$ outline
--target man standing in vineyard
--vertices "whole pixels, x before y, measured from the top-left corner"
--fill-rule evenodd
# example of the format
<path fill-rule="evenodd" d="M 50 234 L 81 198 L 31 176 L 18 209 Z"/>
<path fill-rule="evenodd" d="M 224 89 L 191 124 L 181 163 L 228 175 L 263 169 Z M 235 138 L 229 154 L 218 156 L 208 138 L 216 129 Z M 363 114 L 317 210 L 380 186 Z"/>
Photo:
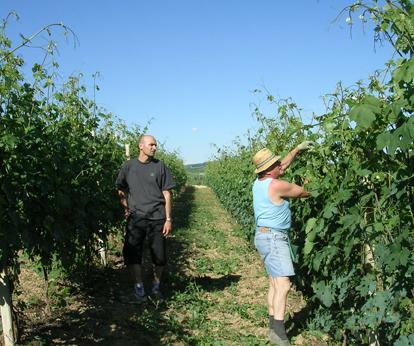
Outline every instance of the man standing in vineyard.
<path fill-rule="evenodd" d="M 290 165 L 297 154 L 307 150 L 315 144 L 310 141 L 304 141 L 279 162 L 280 157 L 273 154 L 269 149 L 265 148 L 256 153 L 253 159 L 258 176 L 253 186 L 253 203 L 256 225 L 255 245 L 264 262 L 269 279 L 268 303 L 269 307 L 269 338 L 272 343 L 282 346 L 290 345 L 285 329 L 284 323 L 287 295 L 290 289 L 290 281 L 289 276 L 295 275 L 289 247 L 288 232 L 291 226 L 291 214 L 289 202 L 289 198 L 301 198 L 310 196 L 309 192 L 304 192 L 304 187 L 289 183 L 279 179 Z"/>
<path fill-rule="evenodd" d="M 123 250 L 124 262 L 128 268 L 134 284 L 135 292 L 127 296 L 121 296 L 120 300 L 125 303 L 134 304 L 147 303 L 147 298 L 144 288 L 141 270 L 143 242 L 147 236 L 153 265 L 153 273 L 154 277 L 152 290 L 150 297 L 153 301 L 162 302 L 163 298 L 159 288 L 163 267 L 167 264 L 165 238 L 172 230 L 171 209 L 171 196 L 169 190 L 176 186 L 169 170 L 163 162 L 154 158 L 157 145 L 155 138 L 145 134 L 140 138 L 138 146 L 140 151 L 137 159 L 131 159 L 124 163 L 115 183 L 118 188 L 118 196 L 124 211 L 124 215 L 127 220 L 126 232 Z M 128 198 L 125 196 L 128 190 Z"/>

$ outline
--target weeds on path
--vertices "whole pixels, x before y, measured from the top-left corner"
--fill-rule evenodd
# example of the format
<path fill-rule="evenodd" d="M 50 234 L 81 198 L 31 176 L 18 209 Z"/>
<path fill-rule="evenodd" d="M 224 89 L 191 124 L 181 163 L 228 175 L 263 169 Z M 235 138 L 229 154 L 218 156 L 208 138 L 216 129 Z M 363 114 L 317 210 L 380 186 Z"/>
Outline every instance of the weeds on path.
<path fill-rule="evenodd" d="M 267 338 L 268 324 L 267 297 L 268 280 L 261 261 L 252 244 L 247 243 L 243 232 L 223 208 L 210 189 L 200 189 L 188 187 L 185 197 L 174 213 L 176 220 L 173 236 L 169 240 L 168 248 L 172 251 L 170 258 L 170 265 L 166 269 L 163 286 L 168 299 L 164 309 L 159 309 L 160 314 L 168 323 L 159 330 L 161 345 L 270 345 Z M 290 333 L 300 344 L 315 345 L 323 345 L 317 338 L 312 342 L 305 342 L 300 330 L 301 323 L 290 323 Z M 289 297 L 288 308 L 292 314 L 301 312 L 305 304 L 298 293 L 292 292 Z"/>
<path fill-rule="evenodd" d="M 108 251 L 109 265 L 90 275 L 90 282 L 79 288 L 72 287 L 65 307 L 56 310 L 53 316 L 43 316 L 41 320 L 25 319 L 26 332 L 25 341 L 20 345 L 70 345 L 131 346 L 135 345 L 156 346 L 215 346 L 240 345 L 255 346 L 270 345 L 267 336 L 268 327 L 267 294 L 268 280 L 261 261 L 252 244 L 247 242 L 242 231 L 223 208 L 210 189 L 187 188 L 186 193 L 174 203 L 173 234 L 166 239 L 169 263 L 164 270 L 161 289 L 165 298 L 165 303 L 155 306 L 133 306 L 120 303 L 116 297 L 130 292 L 131 284 L 128 272 L 122 261 L 122 239 L 114 240 Z M 292 343 L 299 345 L 324 345 L 320 337 L 303 331 L 304 320 L 303 309 L 305 304 L 299 293 L 292 291 L 288 300 L 288 310 L 294 321 L 287 321 Z M 150 289 L 152 278 L 150 257 L 147 250 L 144 254 L 143 270 L 147 293 Z M 40 316 L 42 307 L 41 303 L 34 306 L 30 316 Z M 37 286 L 30 283 L 27 287 Z"/>

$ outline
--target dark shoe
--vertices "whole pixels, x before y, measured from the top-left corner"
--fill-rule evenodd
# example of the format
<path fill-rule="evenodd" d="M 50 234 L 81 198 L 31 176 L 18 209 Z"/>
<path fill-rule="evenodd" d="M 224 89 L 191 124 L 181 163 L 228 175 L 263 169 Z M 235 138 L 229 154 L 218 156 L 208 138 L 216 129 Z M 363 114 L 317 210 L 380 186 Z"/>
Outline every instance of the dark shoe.
<path fill-rule="evenodd" d="M 131 304 L 147 304 L 147 297 L 145 296 L 141 297 L 136 294 L 137 293 L 133 293 L 127 296 L 120 296 L 119 299 L 121 302 Z"/>
<path fill-rule="evenodd" d="M 155 304 L 164 302 L 164 300 L 163 296 L 159 290 L 157 289 L 151 293 L 149 297 Z"/>
<path fill-rule="evenodd" d="M 268 335 L 271 342 L 272 343 L 281 346 L 291 346 L 291 345 L 288 339 L 284 340 L 283 340 L 275 333 L 273 329 L 270 329 Z"/>

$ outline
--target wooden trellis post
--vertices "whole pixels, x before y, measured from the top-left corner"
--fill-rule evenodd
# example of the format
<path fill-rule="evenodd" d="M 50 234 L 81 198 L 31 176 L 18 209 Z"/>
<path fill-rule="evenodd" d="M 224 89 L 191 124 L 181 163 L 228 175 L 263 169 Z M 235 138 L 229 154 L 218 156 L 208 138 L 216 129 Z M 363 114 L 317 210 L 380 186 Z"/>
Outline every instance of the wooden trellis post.
<path fill-rule="evenodd" d="M 3 332 L 4 338 L 4 342 L 5 346 L 14 346 L 15 344 L 13 329 L 12 309 L 10 293 L 10 288 L 9 281 L 7 273 L 7 266 L 1 266 L 0 279 L 0 295 L 1 315 Z"/>
<path fill-rule="evenodd" d="M 99 243 L 99 251 L 101 259 L 101 262 L 103 266 L 105 266 L 107 265 L 106 254 L 105 245 L 104 241 L 100 238 L 98 239 Z M 102 231 L 103 230 L 98 231 L 101 233 Z"/>
<path fill-rule="evenodd" d="M 130 158 L 130 144 L 125 144 L 125 150 L 126 156 L 129 161 Z"/>

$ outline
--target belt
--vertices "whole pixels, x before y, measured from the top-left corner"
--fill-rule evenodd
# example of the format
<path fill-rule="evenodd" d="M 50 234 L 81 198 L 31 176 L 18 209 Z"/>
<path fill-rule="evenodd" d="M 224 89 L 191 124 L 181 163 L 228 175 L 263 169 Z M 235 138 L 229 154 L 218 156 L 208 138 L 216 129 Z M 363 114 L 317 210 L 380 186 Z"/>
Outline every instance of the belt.
<path fill-rule="evenodd" d="M 289 230 L 286 230 L 274 229 L 261 226 L 262 227 L 258 227 L 260 228 L 260 232 L 263 233 L 269 233 L 269 230 L 273 230 L 281 232 L 285 232 L 284 233 L 288 231 Z"/>

